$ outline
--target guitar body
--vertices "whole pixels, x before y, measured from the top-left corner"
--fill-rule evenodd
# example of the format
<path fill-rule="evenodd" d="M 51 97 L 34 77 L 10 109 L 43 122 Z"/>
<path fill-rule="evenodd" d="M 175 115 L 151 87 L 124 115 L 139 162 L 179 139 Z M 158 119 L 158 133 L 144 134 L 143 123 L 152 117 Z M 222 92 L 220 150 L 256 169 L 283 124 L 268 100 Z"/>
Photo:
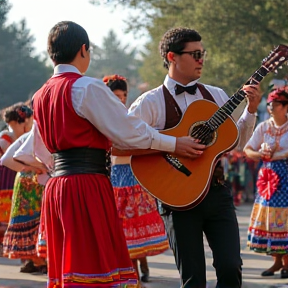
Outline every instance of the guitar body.
<path fill-rule="evenodd" d="M 214 133 L 213 141 L 207 147 L 204 152 L 199 158 L 191 159 L 181 157 L 171 154 L 172 156 L 177 158 L 191 173 L 189 176 L 177 169 L 166 160 L 165 155 L 170 153 L 160 153 L 148 155 L 132 155 L 131 162 L 132 171 L 140 184 L 153 196 L 165 204 L 176 210 L 183 210 L 192 208 L 201 202 L 208 192 L 215 165 L 222 154 L 233 149 L 237 144 L 239 136 L 239 131 L 233 119 L 228 117 L 225 121 Z M 192 127 L 209 119 L 219 108 L 215 103 L 205 100 L 197 100 L 188 107 L 179 124 L 173 128 L 161 131 L 161 133 L 177 137 L 191 135 L 191 131 Z"/>
<path fill-rule="evenodd" d="M 152 149 L 147 149 L 141 152 L 133 150 L 126 152 L 131 158 L 131 165 L 133 173 L 138 181 L 150 194 L 158 199 L 163 203 L 176 210 L 184 210 L 194 207 L 202 201 L 208 192 L 215 165 L 223 153 L 230 151 L 237 145 L 239 134 L 238 129 L 234 121 L 230 116 L 235 109 L 246 97 L 246 94 L 241 87 L 220 109 L 216 104 L 207 100 L 198 100 L 189 105 L 179 124 L 173 128 L 161 131 L 164 134 L 178 137 L 190 135 L 199 140 L 207 145 L 203 154 L 194 160 L 174 155 L 166 152 L 150 151 Z M 245 85 L 258 85 L 267 74 L 274 71 L 282 65 L 286 63 L 288 59 L 288 46 L 280 44 L 263 59 L 261 67 L 255 71 L 251 77 L 246 81 Z M 118 153 L 118 156 L 128 156 L 124 152 Z"/>

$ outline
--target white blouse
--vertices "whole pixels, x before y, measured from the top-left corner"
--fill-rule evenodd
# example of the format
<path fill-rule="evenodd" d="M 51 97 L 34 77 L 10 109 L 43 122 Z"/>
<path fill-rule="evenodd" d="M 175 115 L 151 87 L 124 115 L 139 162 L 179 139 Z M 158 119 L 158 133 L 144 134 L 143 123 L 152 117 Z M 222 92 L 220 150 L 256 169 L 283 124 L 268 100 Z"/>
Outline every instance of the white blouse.
<path fill-rule="evenodd" d="M 255 151 L 259 151 L 262 143 L 267 143 L 274 153 L 273 153 L 275 160 L 278 159 L 287 158 L 288 152 L 288 121 L 280 126 L 276 125 L 272 117 L 265 121 L 260 123 L 256 128 L 251 138 L 247 143 L 245 147 L 251 147 Z"/>

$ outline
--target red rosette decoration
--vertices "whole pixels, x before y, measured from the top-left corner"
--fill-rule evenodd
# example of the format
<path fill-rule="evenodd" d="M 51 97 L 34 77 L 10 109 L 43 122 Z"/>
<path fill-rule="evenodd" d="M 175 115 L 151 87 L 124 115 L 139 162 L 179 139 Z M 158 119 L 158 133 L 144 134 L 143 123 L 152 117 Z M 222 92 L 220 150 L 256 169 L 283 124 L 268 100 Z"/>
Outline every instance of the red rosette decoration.
<path fill-rule="evenodd" d="M 259 195 L 267 200 L 270 200 L 272 196 L 277 189 L 277 188 L 279 181 L 279 177 L 276 172 L 269 168 L 261 168 L 258 175 L 258 179 L 256 184 L 257 186 Z"/>

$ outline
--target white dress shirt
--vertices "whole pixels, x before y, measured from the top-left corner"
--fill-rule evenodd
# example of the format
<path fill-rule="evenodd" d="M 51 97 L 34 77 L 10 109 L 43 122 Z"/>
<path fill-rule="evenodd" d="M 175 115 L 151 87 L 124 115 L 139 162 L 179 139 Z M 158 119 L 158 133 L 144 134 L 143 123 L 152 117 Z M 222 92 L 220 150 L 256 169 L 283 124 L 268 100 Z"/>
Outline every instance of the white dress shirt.
<path fill-rule="evenodd" d="M 110 139 L 117 148 L 122 149 L 145 149 L 150 148 L 164 151 L 175 152 L 176 138 L 168 135 L 164 135 L 152 128 L 139 118 L 132 115 L 128 115 L 128 110 L 107 86 L 101 80 L 87 76 L 83 76 L 75 81 L 72 86 L 72 104 L 77 114 L 90 122 L 103 134 Z M 81 74 L 78 69 L 74 66 L 66 64 L 59 64 L 54 69 L 54 76 L 67 72 L 72 72 Z"/>
<path fill-rule="evenodd" d="M 138 117 L 142 119 L 151 126 L 159 130 L 163 130 L 165 125 L 166 115 L 165 100 L 161 84 L 161 86 L 146 92 L 137 99 L 132 104 L 129 109 L 129 114 Z M 179 106 L 183 114 L 184 114 L 188 106 L 193 102 L 199 99 L 204 99 L 199 89 L 196 90 L 195 96 L 185 92 L 176 96 L 174 88 L 176 84 L 183 85 L 174 80 L 167 75 L 164 81 L 164 84 Z M 237 123 L 240 133 L 240 140 L 237 149 L 242 150 L 247 141 L 252 135 L 256 120 L 256 116 L 248 112 L 247 108 L 246 106 Z M 208 85 L 204 85 L 207 90 L 211 93 L 216 103 L 219 107 L 225 104 L 229 99 L 228 95 L 220 88 Z M 187 86 L 193 85 L 198 82 L 199 79 L 188 84 Z"/>

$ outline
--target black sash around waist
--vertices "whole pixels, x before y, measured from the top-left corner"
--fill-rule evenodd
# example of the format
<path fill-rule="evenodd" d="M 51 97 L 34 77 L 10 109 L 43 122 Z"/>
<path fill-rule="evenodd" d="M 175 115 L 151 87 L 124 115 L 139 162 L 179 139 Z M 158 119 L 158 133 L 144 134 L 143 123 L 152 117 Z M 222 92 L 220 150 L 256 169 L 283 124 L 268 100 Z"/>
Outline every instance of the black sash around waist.
<path fill-rule="evenodd" d="M 107 175 L 106 162 L 106 150 L 102 149 L 86 148 L 72 148 L 72 149 L 60 151 L 52 154 L 54 158 L 54 164 L 55 164 L 53 173 L 51 173 L 51 177 L 55 177 L 71 175 L 76 174 L 102 174 Z"/>

